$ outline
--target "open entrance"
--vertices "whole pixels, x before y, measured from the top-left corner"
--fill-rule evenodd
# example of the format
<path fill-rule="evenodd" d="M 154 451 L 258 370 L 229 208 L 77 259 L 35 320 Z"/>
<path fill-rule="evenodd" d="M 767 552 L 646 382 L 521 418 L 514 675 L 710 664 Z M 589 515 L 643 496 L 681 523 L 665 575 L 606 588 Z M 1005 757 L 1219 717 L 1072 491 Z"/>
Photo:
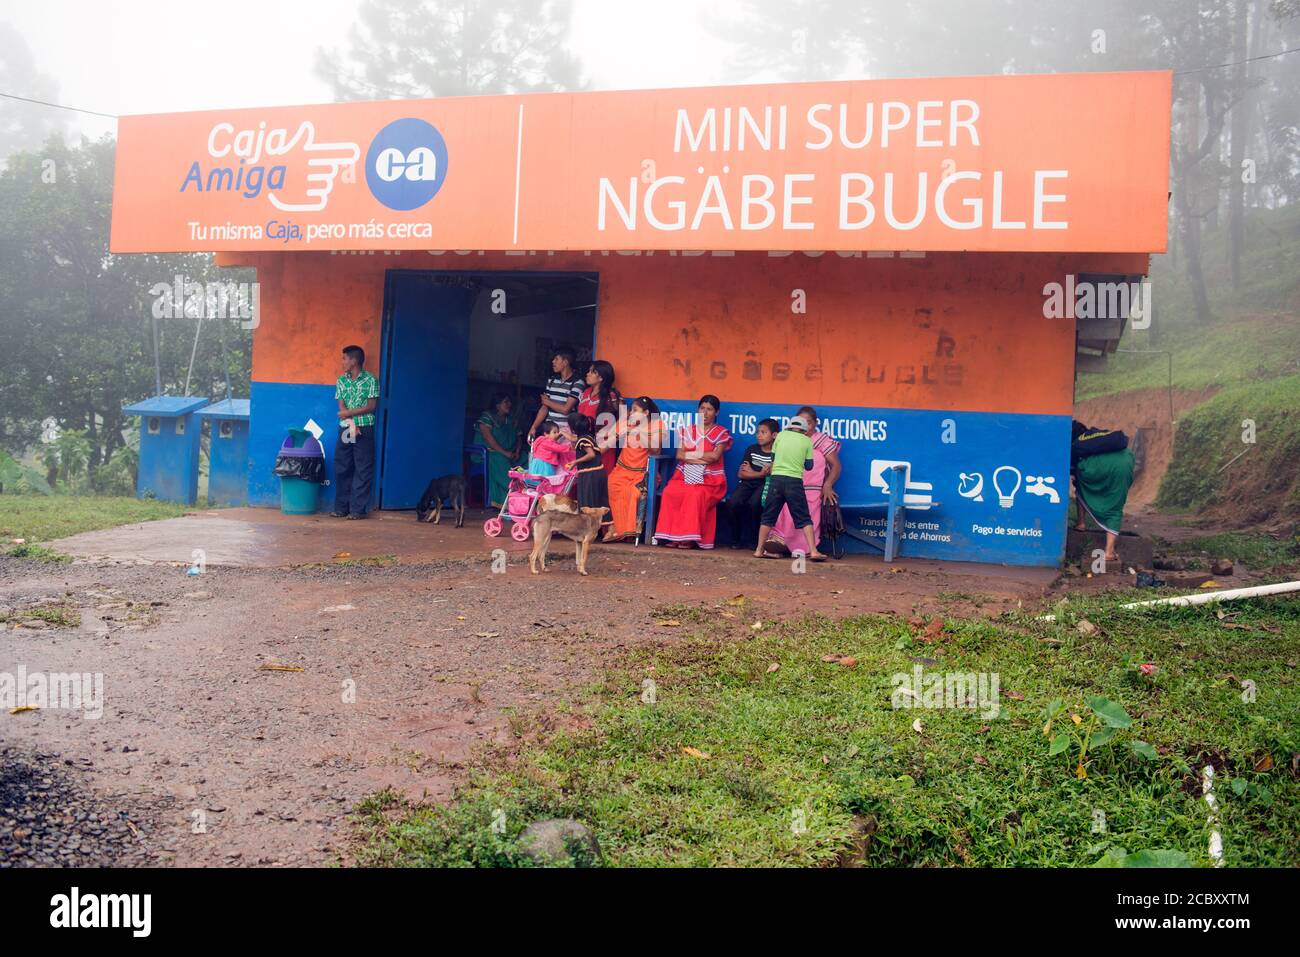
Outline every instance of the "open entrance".
<path fill-rule="evenodd" d="M 556 347 L 568 346 L 576 353 L 575 371 L 582 373 L 592 358 L 595 340 L 597 281 L 596 273 L 523 272 L 397 271 L 387 272 L 382 343 L 377 466 L 378 508 L 413 509 L 431 478 L 451 474 L 475 475 L 469 489 L 469 503 L 479 505 L 483 486 L 473 440 L 476 422 L 498 392 L 511 395 L 516 425 L 525 433 L 539 406 Z"/>

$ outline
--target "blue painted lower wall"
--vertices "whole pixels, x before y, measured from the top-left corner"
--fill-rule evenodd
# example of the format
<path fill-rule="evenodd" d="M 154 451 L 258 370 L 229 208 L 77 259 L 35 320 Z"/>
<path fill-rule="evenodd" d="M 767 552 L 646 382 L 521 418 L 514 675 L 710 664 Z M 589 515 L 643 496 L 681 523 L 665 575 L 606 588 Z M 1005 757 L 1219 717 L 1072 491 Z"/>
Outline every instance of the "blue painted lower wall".
<path fill-rule="evenodd" d="M 885 489 L 871 485 L 871 476 L 887 463 L 910 462 L 908 496 L 939 503 L 928 510 L 909 510 L 903 556 L 1035 566 L 1057 566 L 1063 558 L 1068 511 L 1070 416 L 1057 416 L 818 406 L 822 429 L 840 441 L 843 473 L 836 487 L 848 525 L 873 536 L 883 533 L 884 510 L 858 511 L 851 506 L 885 500 Z M 728 476 L 733 480 L 746 447 L 754 441 L 757 422 L 766 417 L 787 418 L 797 412 L 797 405 L 728 404 L 724 396 L 719 421 L 736 439 L 726 458 Z M 672 428 L 696 411 L 694 402 L 665 401 L 659 404 Z M 849 538 L 846 551 L 871 551 L 866 545 Z"/>
<path fill-rule="evenodd" d="M 253 381 L 251 385 L 249 449 L 248 500 L 250 505 L 280 507 L 279 479 L 272 473 L 277 455 L 289 428 L 300 428 L 311 418 L 324 430 L 321 439 L 326 458 L 326 470 L 331 482 L 322 487 L 319 507 L 323 512 L 333 508 L 334 492 L 332 481 L 334 448 L 337 441 L 337 405 L 334 385 L 269 383 Z"/>
<path fill-rule="evenodd" d="M 848 523 L 872 535 L 882 532 L 884 511 L 857 511 L 852 506 L 885 500 L 885 489 L 872 485 L 872 472 L 899 461 L 909 463 L 909 495 L 939 503 L 930 509 L 909 511 L 903 556 L 1037 566 L 1056 566 L 1062 561 L 1066 533 L 1069 484 L 1070 417 L 1059 416 L 821 406 L 821 428 L 841 442 L 842 475 L 837 486 Z M 333 386 L 253 382 L 248 488 L 250 505 L 279 506 L 279 480 L 271 473 L 278 450 L 289 427 L 300 427 L 311 417 L 325 429 L 322 439 L 331 478 L 337 421 Z M 728 475 L 734 477 L 745 448 L 752 442 L 759 419 L 794 415 L 797 405 L 728 404 L 724 395 L 720 422 L 731 431 L 736 440 L 726 459 Z M 693 402 L 663 401 L 659 403 L 672 427 L 696 410 Z M 390 451 L 392 456 L 432 438 L 420 435 Z M 333 507 L 333 486 L 322 488 L 321 510 Z M 866 546 L 848 538 L 848 551 L 868 551 Z M 384 450 L 377 447 L 376 490 Z M 461 435 L 452 429 L 447 437 L 459 447 Z"/>

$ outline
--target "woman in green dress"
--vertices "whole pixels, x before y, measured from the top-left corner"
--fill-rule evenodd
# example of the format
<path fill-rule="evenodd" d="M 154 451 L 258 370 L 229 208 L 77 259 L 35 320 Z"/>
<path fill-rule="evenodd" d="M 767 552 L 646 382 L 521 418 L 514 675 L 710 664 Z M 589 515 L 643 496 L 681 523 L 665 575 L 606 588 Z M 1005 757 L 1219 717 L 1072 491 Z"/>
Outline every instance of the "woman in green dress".
<path fill-rule="evenodd" d="M 490 506 L 498 508 L 504 503 L 508 488 L 508 471 L 519 456 L 519 431 L 512 413 L 513 401 L 509 394 L 503 392 L 493 395 L 489 409 L 484 411 L 476 422 L 475 444 L 483 446 L 486 450 Z"/>
<path fill-rule="evenodd" d="M 1105 533 L 1104 561 L 1113 562 L 1121 560 L 1117 549 L 1128 492 L 1134 480 L 1134 456 L 1128 445 L 1127 437 L 1121 431 L 1090 428 L 1075 419 L 1072 425 L 1072 440 L 1071 454 L 1077 511 L 1076 530 L 1085 531 L 1085 515 L 1091 517 Z"/>

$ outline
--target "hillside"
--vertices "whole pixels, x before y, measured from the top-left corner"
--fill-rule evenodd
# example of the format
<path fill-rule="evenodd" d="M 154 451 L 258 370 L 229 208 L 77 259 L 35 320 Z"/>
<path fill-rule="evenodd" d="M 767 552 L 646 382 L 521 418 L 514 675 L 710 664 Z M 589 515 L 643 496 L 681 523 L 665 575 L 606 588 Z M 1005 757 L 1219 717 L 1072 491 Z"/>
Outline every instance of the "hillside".
<path fill-rule="evenodd" d="M 1121 428 L 1132 435 L 1141 430 L 1148 449 L 1147 469 L 1135 482 L 1130 501 L 1237 526 L 1271 525 L 1300 518 L 1300 280 L 1300 209 L 1258 212 L 1250 221 L 1240 289 L 1231 289 L 1223 229 L 1207 231 L 1205 268 L 1215 320 L 1205 325 L 1194 321 L 1182 267 L 1166 255 L 1152 260 L 1154 319 L 1151 330 L 1127 333 L 1120 347 L 1172 354 L 1172 423 L 1169 355 L 1115 355 L 1105 373 L 1080 375 L 1076 388 L 1076 416 L 1091 425 Z"/>

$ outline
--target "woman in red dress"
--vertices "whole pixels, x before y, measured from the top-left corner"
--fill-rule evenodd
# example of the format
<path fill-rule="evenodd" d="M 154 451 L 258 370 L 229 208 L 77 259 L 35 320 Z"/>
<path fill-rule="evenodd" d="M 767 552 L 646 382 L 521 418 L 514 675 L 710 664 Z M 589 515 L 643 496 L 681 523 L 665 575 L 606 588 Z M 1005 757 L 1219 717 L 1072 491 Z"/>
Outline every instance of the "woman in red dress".
<path fill-rule="evenodd" d="M 602 449 L 602 464 L 607 474 L 612 473 L 618 456 L 615 439 L 622 399 L 618 391 L 614 388 L 615 372 L 612 364 L 603 360 L 594 360 L 586 373 L 587 388 L 582 392 L 575 410 L 592 418 L 596 424 L 596 437 L 598 446 Z"/>
<path fill-rule="evenodd" d="M 675 547 L 713 549 L 716 529 L 716 508 L 728 490 L 722 457 L 733 442 L 730 433 L 716 422 L 721 403 L 715 395 L 705 395 L 700 399 L 696 424 L 680 428 L 678 433 L 677 468 L 661 496 L 654 541 Z"/>

